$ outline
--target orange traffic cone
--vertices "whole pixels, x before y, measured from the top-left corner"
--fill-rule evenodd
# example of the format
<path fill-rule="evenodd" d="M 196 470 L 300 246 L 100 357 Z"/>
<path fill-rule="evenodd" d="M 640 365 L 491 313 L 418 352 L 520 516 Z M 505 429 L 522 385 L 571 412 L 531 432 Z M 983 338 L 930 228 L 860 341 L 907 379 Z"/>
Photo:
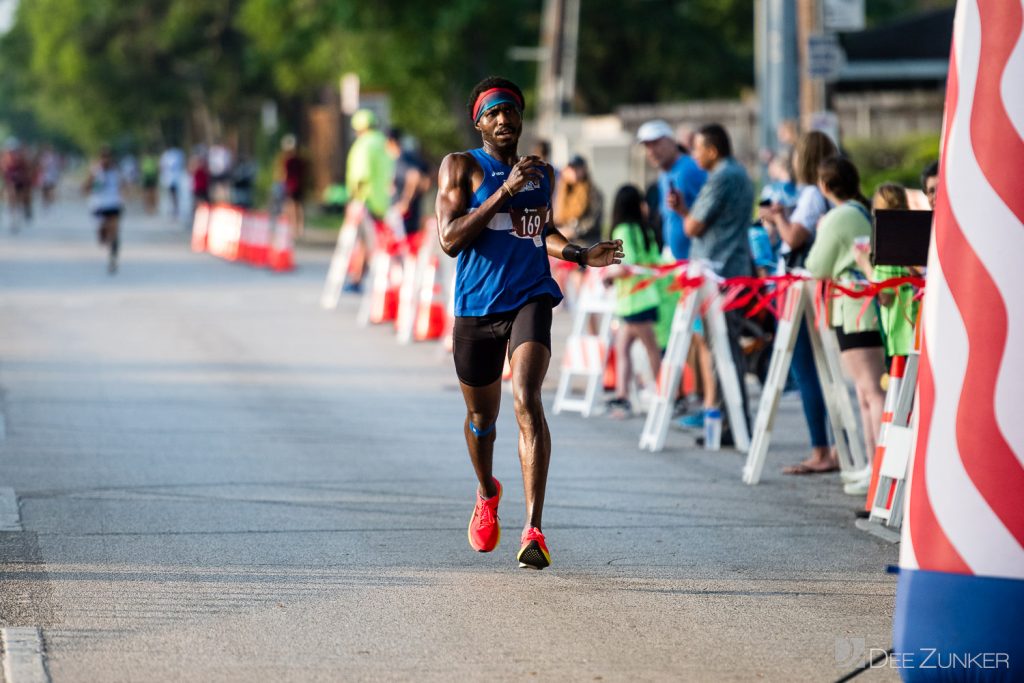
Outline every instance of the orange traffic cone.
<path fill-rule="evenodd" d="M 210 208 L 208 204 L 204 202 L 197 203 L 194 215 L 191 245 L 192 250 L 196 252 L 205 252 L 207 249 L 207 242 L 210 214 Z"/>
<path fill-rule="evenodd" d="M 207 249 L 211 254 L 230 261 L 238 260 L 243 216 L 242 211 L 233 206 L 226 204 L 216 204 L 211 208 L 207 238 Z"/>
<path fill-rule="evenodd" d="M 441 338 L 445 330 L 446 314 L 442 288 L 438 277 L 439 261 L 438 256 L 432 256 L 424 269 L 420 285 L 420 296 L 416 314 L 413 338 L 417 341 L 435 340 Z"/>
<path fill-rule="evenodd" d="M 617 384 L 617 355 L 614 346 L 608 351 L 608 359 L 604 369 L 603 384 L 604 391 L 615 391 Z"/>
<path fill-rule="evenodd" d="M 400 343 L 408 343 L 413 337 L 417 311 L 420 299 L 419 282 L 422 275 L 422 260 L 411 254 L 407 254 L 402 257 L 402 281 L 399 290 L 399 297 L 397 314 L 395 320 L 396 333 Z"/>
<path fill-rule="evenodd" d="M 369 296 L 369 306 L 366 321 L 372 324 L 376 324 L 394 321 L 397 314 L 399 294 L 401 283 L 401 265 L 394 260 L 386 251 L 377 250 L 372 257 L 369 278 L 370 289 L 364 296 Z"/>
<path fill-rule="evenodd" d="M 241 214 L 241 219 L 239 229 L 239 237 L 236 250 L 236 259 L 245 263 L 250 262 L 252 248 L 251 243 L 252 224 L 249 216 L 249 212 L 244 211 L 239 213 Z"/>
<path fill-rule="evenodd" d="M 267 257 L 267 263 L 272 270 L 279 272 L 285 272 L 294 270 L 295 266 L 293 258 L 293 244 L 291 227 L 287 220 L 279 218 L 274 226 L 272 237 Z"/>
<path fill-rule="evenodd" d="M 886 438 L 888 427 L 892 424 L 894 413 L 905 373 L 907 356 L 894 356 L 891 363 L 889 384 L 886 393 L 881 424 L 873 460 L 871 479 L 864 509 L 871 511 L 874 502 L 880 474 L 880 469 L 884 458 L 886 447 Z"/>
<path fill-rule="evenodd" d="M 246 258 L 247 262 L 256 267 L 263 267 L 268 264 L 270 247 L 271 228 L 269 215 L 264 212 L 247 212 L 246 219 L 248 226 L 248 237 L 249 243 Z"/>

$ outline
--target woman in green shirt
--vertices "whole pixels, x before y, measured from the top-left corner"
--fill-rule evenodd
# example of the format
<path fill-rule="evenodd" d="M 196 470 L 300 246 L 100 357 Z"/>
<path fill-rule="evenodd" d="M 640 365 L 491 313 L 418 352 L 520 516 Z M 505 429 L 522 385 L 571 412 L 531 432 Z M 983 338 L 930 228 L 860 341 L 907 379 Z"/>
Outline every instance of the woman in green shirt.
<path fill-rule="evenodd" d="M 627 269 L 620 266 L 606 268 L 605 277 L 615 279 L 616 295 L 616 314 L 621 320 L 615 339 L 616 365 L 616 396 L 606 404 L 612 417 L 628 417 L 632 410 L 627 395 L 633 372 L 630 351 L 633 342 L 639 340 L 645 347 L 654 377 L 659 375 L 661 355 L 655 333 L 660 301 L 660 288 L 653 285 L 637 291 L 633 291 L 644 276 L 629 274 Z M 651 266 L 661 262 L 656 239 L 652 231 L 646 224 L 646 208 L 641 191 L 633 185 L 623 185 L 616 193 L 612 214 L 612 240 L 622 240 L 623 265 Z"/>
<path fill-rule="evenodd" d="M 918 308 L 914 288 L 908 284 L 884 290 L 878 294 L 880 324 L 887 357 L 907 356 L 912 352 L 914 344 L 914 329 Z M 859 270 L 873 282 L 882 282 L 886 280 L 921 274 L 917 269 L 900 266 L 871 265 L 868 250 L 855 248 L 853 254 Z M 909 210 L 909 204 L 905 187 L 896 183 L 888 182 L 880 184 L 872 198 L 872 210 Z"/>
<path fill-rule="evenodd" d="M 815 241 L 808 254 L 805 266 L 816 279 L 827 279 L 842 284 L 852 284 L 857 273 L 853 246 L 858 240 L 871 235 L 872 227 L 867 201 L 860 192 L 860 179 L 856 167 L 846 158 L 835 157 L 824 160 L 819 167 L 819 188 L 834 207 L 820 221 Z M 844 371 L 854 380 L 860 411 L 867 453 L 873 454 L 880 428 L 885 398 L 879 383 L 884 370 L 881 336 L 878 331 L 878 317 L 874 305 L 864 307 L 863 300 L 841 296 L 828 302 L 830 321 L 837 334 Z M 848 486 L 845 490 L 849 493 L 861 492 Z M 862 489 L 866 493 L 868 483 L 865 479 Z"/>

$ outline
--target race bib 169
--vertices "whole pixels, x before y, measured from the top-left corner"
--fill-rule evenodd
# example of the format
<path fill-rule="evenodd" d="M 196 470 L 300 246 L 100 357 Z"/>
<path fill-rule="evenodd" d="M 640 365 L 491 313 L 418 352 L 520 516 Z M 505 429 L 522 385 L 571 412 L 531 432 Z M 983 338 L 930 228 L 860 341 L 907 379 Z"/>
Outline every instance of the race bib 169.
<path fill-rule="evenodd" d="M 512 231 L 515 236 L 522 239 L 532 239 L 537 247 L 543 246 L 543 231 L 549 220 L 549 207 L 544 205 L 539 207 L 518 207 L 510 208 L 509 212 L 512 225 Z"/>

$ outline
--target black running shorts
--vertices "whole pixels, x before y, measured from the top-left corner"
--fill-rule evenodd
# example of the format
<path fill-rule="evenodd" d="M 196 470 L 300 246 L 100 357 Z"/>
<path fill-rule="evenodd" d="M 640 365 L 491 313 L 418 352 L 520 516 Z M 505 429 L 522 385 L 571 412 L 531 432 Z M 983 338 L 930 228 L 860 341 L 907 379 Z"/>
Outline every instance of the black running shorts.
<path fill-rule="evenodd" d="M 456 372 L 460 381 L 468 386 L 479 387 L 488 386 L 501 378 L 506 350 L 509 358 L 522 343 L 531 341 L 542 343 L 550 352 L 553 299 L 549 296 L 544 295 L 530 300 L 519 308 L 511 311 L 477 317 L 456 317 L 453 332 L 453 347 Z"/>
<path fill-rule="evenodd" d="M 883 346 L 883 341 L 880 334 L 877 330 L 873 330 L 860 332 L 846 333 L 840 325 L 834 328 L 836 332 L 839 347 L 841 351 L 863 348 L 874 348 Z"/>

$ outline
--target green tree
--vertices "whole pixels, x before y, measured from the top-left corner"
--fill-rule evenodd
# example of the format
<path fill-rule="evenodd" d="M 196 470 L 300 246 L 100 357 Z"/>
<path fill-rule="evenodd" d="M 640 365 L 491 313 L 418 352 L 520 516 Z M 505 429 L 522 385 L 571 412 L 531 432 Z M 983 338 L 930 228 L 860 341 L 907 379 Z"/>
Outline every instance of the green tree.
<path fill-rule="evenodd" d="M 753 4 L 748 0 L 582 0 L 577 97 L 583 111 L 597 113 L 609 112 L 620 104 L 716 97 L 734 97 L 753 83 Z"/>
<path fill-rule="evenodd" d="M 266 66 L 235 25 L 239 4 L 234 0 L 150 0 L 126 3 L 115 0 L 36 0 L 20 3 L 14 29 L 2 40 L 3 65 L 26 78 L 11 86 L 28 103 L 41 125 L 64 131 L 83 147 L 90 148 L 128 132 L 144 139 L 158 139 L 187 120 L 201 126 L 221 122 L 230 127 L 254 109 L 267 90 Z"/>
<path fill-rule="evenodd" d="M 473 83 L 495 71 L 526 83 L 533 81 L 535 66 L 506 60 L 509 47 L 537 42 L 539 2 L 532 8 L 517 7 L 517 21 L 508 21 L 509 8 L 476 0 L 433 4 L 409 0 L 391 0 L 373 4 L 351 0 L 321 3 L 310 0 L 246 0 L 241 11 L 241 25 L 254 45 L 270 64 L 275 85 L 284 96 L 301 96 L 325 84 L 335 85 L 344 72 L 358 73 L 363 89 L 390 92 L 394 122 L 420 136 L 434 152 L 463 143 L 468 129 L 461 107 Z"/>
<path fill-rule="evenodd" d="M 343 72 L 359 73 L 364 90 L 386 91 L 391 94 L 393 121 L 421 137 L 434 154 L 472 141 L 472 129 L 464 113 L 464 99 L 475 81 L 494 72 L 522 83 L 531 103 L 538 65 L 508 60 L 509 47 L 537 45 L 542 0 L 524 0 L 510 5 L 476 0 L 431 3 L 415 0 L 27 0 L 20 3 L 14 29 L 0 40 L 0 117 L 17 129 L 64 133 L 88 148 L 125 132 L 144 140 L 174 139 L 186 128 L 202 134 L 253 124 L 263 100 L 276 99 L 293 126 L 299 124 L 304 104 L 321 98 L 324 86 L 335 86 Z M 575 109 L 581 113 L 606 113 L 625 103 L 736 96 L 753 82 L 753 3 L 749 0 L 582 0 Z M 952 0 L 868 0 L 869 19 L 876 22 L 912 8 L 939 6 Z"/>

